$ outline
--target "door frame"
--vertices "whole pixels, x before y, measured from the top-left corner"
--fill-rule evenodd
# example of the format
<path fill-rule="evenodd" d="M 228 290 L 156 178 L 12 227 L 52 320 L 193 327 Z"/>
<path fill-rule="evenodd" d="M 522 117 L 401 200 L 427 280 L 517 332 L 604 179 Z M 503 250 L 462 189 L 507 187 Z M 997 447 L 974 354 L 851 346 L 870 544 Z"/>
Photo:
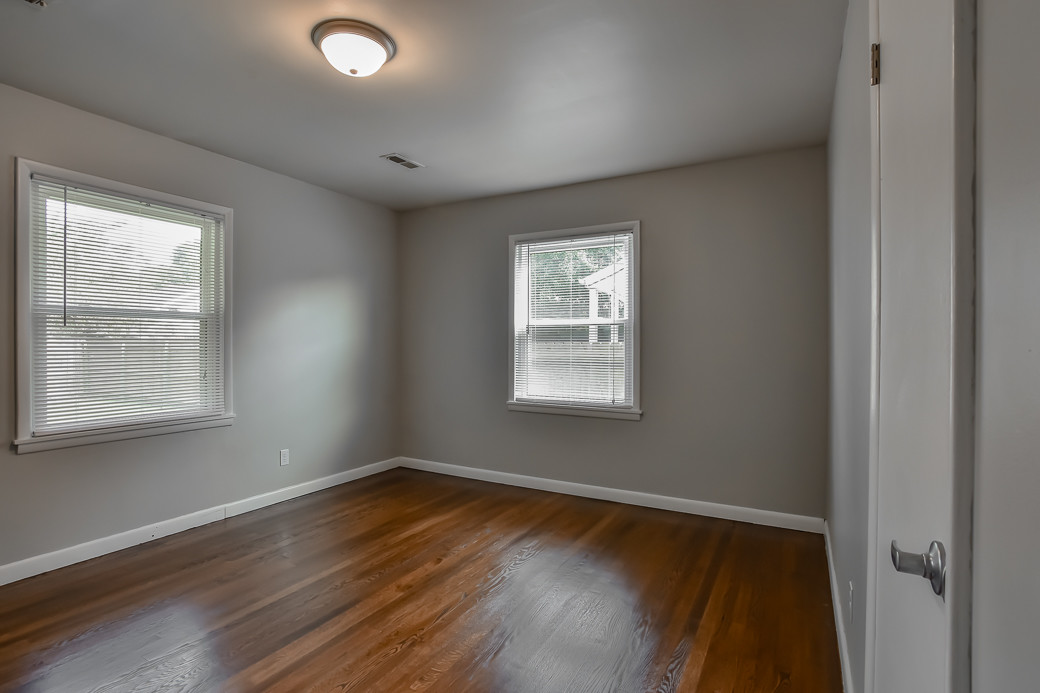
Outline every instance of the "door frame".
<path fill-rule="evenodd" d="M 880 85 L 872 85 L 870 89 L 871 215 L 871 320 L 868 476 L 867 568 L 865 598 L 865 614 L 864 693 L 874 693 L 876 656 L 875 645 L 877 618 L 877 546 L 879 503 L 878 499 L 880 392 L 880 348 L 881 256 L 880 149 Z M 879 31 L 879 0 L 869 0 L 869 45 L 880 44 Z"/>
<path fill-rule="evenodd" d="M 975 179 L 976 157 L 976 29 L 976 0 L 949 0 L 954 4 L 953 39 L 954 99 L 950 109 L 954 124 L 954 191 L 951 319 L 953 406 L 950 414 L 953 432 L 953 547 L 947 572 L 947 672 L 951 693 L 971 692 L 971 643 L 973 498 L 975 485 L 977 336 L 976 331 L 976 200 Z M 880 346 L 881 324 L 881 171 L 880 108 L 884 79 L 882 71 L 881 84 L 870 87 L 871 171 L 871 301 L 870 400 L 868 468 L 867 580 L 865 598 L 864 693 L 884 693 L 875 691 L 877 620 L 877 571 L 890 569 L 878 543 L 879 493 Z M 881 3 L 895 0 L 869 0 L 869 44 L 881 44 L 884 65 L 884 44 L 880 32 Z"/>

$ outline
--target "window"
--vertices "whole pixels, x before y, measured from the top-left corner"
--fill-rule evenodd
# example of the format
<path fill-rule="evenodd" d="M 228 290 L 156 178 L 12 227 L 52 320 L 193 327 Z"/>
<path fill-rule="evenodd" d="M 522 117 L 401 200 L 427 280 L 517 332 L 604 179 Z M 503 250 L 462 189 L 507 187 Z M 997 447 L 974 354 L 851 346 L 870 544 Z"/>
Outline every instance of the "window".
<path fill-rule="evenodd" d="M 509 408 L 514 410 L 634 419 L 639 419 L 639 313 L 638 300 L 639 274 L 639 221 L 600 226 L 511 236 L 511 361 Z"/>
<path fill-rule="evenodd" d="M 229 424 L 232 419 L 230 352 L 230 260 L 231 210 L 27 161 L 18 160 L 17 225 L 18 452 L 22 452 Z"/>

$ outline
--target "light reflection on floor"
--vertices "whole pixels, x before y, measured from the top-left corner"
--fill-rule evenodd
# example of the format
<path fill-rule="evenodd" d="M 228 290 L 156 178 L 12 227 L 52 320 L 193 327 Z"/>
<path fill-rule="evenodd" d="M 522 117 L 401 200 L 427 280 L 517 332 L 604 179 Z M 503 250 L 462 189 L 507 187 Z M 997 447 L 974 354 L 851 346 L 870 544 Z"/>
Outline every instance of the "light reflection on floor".
<path fill-rule="evenodd" d="M 227 676 L 219 655 L 205 637 L 208 630 L 206 616 L 190 602 L 177 600 L 152 605 L 117 620 L 110 621 L 39 653 L 39 658 L 49 666 L 46 676 L 35 681 L 23 690 L 53 693 L 83 693 L 87 691 L 128 693 L 180 690 L 187 683 L 196 686 L 208 679 L 220 682 Z M 100 680 L 101 672 L 123 672 L 116 680 Z M 158 668 L 154 664 L 159 658 L 163 660 Z"/>
<path fill-rule="evenodd" d="M 543 548 L 526 561 L 521 553 L 511 566 L 516 572 L 507 587 L 484 607 L 490 619 L 499 623 L 488 632 L 488 641 L 480 646 L 487 654 L 486 666 L 495 690 L 508 690 L 517 693 L 548 693 L 572 689 L 575 681 L 587 682 L 590 690 L 641 690 L 657 641 L 647 617 L 640 608 L 642 600 L 629 586 L 623 563 L 595 559 L 587 554 L 573 555 L 562 549 Z M 501 624 L 508 620 L 508 630 Z"/>

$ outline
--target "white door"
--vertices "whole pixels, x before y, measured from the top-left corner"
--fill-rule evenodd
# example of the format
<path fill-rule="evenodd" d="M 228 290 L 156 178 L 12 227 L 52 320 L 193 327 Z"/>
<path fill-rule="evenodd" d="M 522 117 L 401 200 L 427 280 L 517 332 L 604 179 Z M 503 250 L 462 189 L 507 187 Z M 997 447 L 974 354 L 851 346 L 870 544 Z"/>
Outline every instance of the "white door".
<path fill-rule="evenodd" d="M 971 183 L 973 172 L 973 85 L 969 69 L 974 49 L 969 12 L 959 10 L 962 0 L 876 0 L 875 29 L 881 51 L 881 80 L 875 90 L 878 140 L 877 263 L 879 330 L 877 338 L 875 593 L 872 684 L 867 693 L 940 693 L 967 689 L 966 609 L 970 595 L 970 573 L 966 575 L 970 504 L 973 445 L 973 352 L 974 234 Z M 934 540 L 944 545 L 948 565 L 944 595 L 936 594 L 929 580 L 895 571 L 890 553 L 893 539 L 906 552 L 923 554 Z"/>

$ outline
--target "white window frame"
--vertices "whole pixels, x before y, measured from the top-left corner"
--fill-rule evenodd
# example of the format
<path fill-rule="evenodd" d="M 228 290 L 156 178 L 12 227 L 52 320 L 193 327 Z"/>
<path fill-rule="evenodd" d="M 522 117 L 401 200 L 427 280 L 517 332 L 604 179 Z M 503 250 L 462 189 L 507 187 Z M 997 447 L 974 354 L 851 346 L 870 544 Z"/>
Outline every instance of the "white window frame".
<path fill-rule="evenodd" d="M 507 409 L 513 411 L 631 420 L 639 420 L 643 414 L 640 405 L 640 324 L 641 316 L 640 293 L 640 221 L 628 221 L 592 226 L 509 235 L 509 361 Z M 559 403 L 534 400 L 517 402 L 515 388 L 515 274 L 516 248 L 518 243 L 559 239 L 573 239 L 611 233 L 632 233 L 632 244 L 629 270 L 632 283 L 631 332 L 628 338 L 632 340 L 632 405 L 628 406 Z"/>
<path fill-rule="evenodd" d="M 16 158 L 16 294 L 17 436 L 13 443 L 17 453 L 23 453 L 231 425 L 235 418 L 232 395 L 232 232 L 233 209 L 73 171 L 21 158 Z M 224 312 L 223 316 L 224 358 L 224 414 L 199 417 L 162 419 L 123 425 L 87 427 L 81 430 L 33 436 L 32 423 L 32 325 L 31 302 L 32 255 L 31 181 L 34 174 L 66 184 L 139 200 L 167 205 L 222 218 L 224 239 Z"/>

